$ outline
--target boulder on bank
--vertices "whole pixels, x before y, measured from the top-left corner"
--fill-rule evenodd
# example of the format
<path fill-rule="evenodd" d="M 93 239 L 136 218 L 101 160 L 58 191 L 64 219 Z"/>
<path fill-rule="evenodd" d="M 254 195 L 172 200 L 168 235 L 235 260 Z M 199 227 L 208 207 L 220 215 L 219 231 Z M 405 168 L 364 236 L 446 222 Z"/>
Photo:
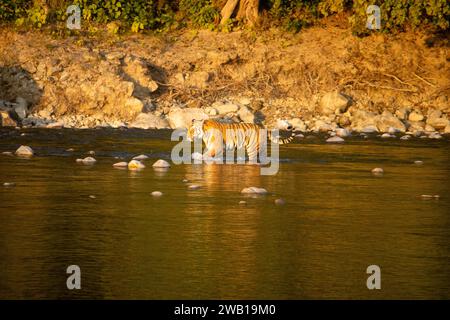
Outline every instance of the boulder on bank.
<path fill-rule="evenodd" d="M 200 108 L 187 108 L 181 109 L 183 108 L 176 107 L 171 110 L 168 115 L 168 120 L 169 124 L 172 129 L 186 129 L 190 127 L 193 119 L 198 120 L 205 120 L 210 117 Z"/>
<path fill-rule="evenodd" d="M 14 119 L 16 118 L 10 114 L 10 112 L 4 110 L 0 110 L 0 127 L 17 127 L 19 124 L 18 120 Z"/>
<path fill-rule="evenodd" d="M 347 97 L 336 91 L 326 93 L 321 99 L 320 102 L 320 110 L 322 114 L 327 115 L 343 113 L 345 112 L 350 104 L 350 100 Z"/>
<path fill-rule="evenodd" d="M 162 129 L 169 128 L 169 122 L 165 119 L 163 119 L 160 117 L 150 113 L 140 113 L 130 125 L 130 127 L 134 128 L 145 129 Z"/>
<path fill-rule="evenodd" d="M 378 118 L 377 123 L 377 127 L 380 132 L 388 132 L 393 129 L 403 133 L 404 132 L 406 131 L 406 127 L 404 123 L 390 112 L 385 110 Z"/>

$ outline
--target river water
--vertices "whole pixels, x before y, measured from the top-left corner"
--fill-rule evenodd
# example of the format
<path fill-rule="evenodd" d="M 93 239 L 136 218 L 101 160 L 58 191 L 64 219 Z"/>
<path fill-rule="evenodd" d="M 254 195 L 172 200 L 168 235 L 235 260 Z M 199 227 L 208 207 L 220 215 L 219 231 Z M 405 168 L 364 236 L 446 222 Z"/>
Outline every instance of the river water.
<path fill-rule="evenodd" d="M 101 129 L 83 130 L 63 130 L 40 129 L 10 130 L 0 129 L 0 152 L 13 151 L 22 144 L 31 146 L 37 154 L 29 160 L 0 154 L 0 298 L 238 299 L 275 299 L 450 298 L 450 162 L 450 142 L 418 139 L 410 141 L 353 138 L 340 145 L 325 144 L 323 137 L 313 137 L 280 148 L 281 161 L 278 175 L 261 176 L 256 165 L 173 165 L 167 172 L 155 171 L 150 165 L 158 158 L 170 160 L 170 152 L 175 143 L 170 141 L 170 131 Z M 112 164 L 139 154 L 149 154 L 145 170 L 134 172 L 112 168 Z M 81 290 L 68 290 L 66 269 L 70 264 L 81 267 Z M 381 290 L 368 290 L 366 269 L 369 265 L 379 265 L 381 272 Z M 254 198 L 239 193 L 246 186 L 265 187 L 270 194 Z M 74 159 L 87 156 L 89 150 L 94 150 L 97 163 L 91 166 L 79 165 Z M 383 167 L 385 172 L 381 177 L 370 174 L 373 167 Z M 274 205 L 275 198 L 284 198 L 287 204 L 280 206 Z M 440 195 L 439 199 L 422 199 L 423 194 Z M 155 198 L 149 194 L 156 190 L 163 192 L 163 197 Z M 201 189 L 188 190 L 188 184 L 199 184 Z M 423 165 L 414 164 L 414 160 L 423 160 Z M 3 186 L 4 182 L 12 182 L 14 186 Z"/>

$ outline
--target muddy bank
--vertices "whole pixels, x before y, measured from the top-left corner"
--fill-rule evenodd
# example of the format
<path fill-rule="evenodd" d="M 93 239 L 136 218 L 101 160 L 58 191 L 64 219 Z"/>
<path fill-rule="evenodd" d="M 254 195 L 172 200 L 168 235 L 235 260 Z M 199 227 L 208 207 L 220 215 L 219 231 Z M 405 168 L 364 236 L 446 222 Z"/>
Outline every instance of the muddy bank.
<path fill-rule="evenodd" d="M 450 133 L 449 105 L 450 86 L 449 49 L 444 46 L 426 46 L 427 35 L 419 33 L 405 33 L 394 36 L 376 35 L 364 38 L 353 37 L 349 31 L 329 23 L 323 26 L 307 29 L 296 35 L 273 31 L 260 33 L 250 32 L 217 33 L 205 31 L 185 31 L 179 34 L 78 37 L 56 39 L 42 33 L 18 33 L 10 29 L 0 29 L 0 105 L 2 124 L 6 126 L 22 126 L 87 128 L 96 126 L 154 128 L 171 128 L 183 126 L 193 118 L 217 118 L 227 121 L 259 122 L 269 127 L 283 126 L 286 119 L 299 131 L 343 132 L 349 131 L 423 134 Z"/>

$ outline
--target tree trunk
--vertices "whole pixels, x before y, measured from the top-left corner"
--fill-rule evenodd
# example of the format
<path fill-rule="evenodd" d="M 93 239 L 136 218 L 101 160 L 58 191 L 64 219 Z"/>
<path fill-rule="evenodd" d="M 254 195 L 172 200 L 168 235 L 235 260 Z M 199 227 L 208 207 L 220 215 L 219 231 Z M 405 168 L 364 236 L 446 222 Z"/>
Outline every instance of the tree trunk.
<path fill-rule="evenodd" d="M 259 14 L 259 0 L 228 0 L 224 6 L 221 11 L 222 18 L 220 23 L 223 24 L 230 18 L 231 18 L 237 6 L 238 6 L 238 10 L 236 16 L 237 20 L 246 20 L 247 24 L 253 26 L 256 22 L 258 18 Z"/>

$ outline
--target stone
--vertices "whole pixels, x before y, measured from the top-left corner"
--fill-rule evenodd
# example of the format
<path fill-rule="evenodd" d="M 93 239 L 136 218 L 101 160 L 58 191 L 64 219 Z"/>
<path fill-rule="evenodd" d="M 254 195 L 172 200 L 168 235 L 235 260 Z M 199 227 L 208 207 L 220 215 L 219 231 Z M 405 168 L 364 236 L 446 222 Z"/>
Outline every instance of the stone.
<path fill-rule="evenodd" d="M 5 151 L 0 154 L 4 155 L 11 156 L 13 155 L 13 153 L 9 151 Z"/>
<path fill-rule="evenodd" d="M 388 138 L 393 138 L 394 136 L 389 133 L 385 133 L 381 135 L 381 138 L 385 138 L 383 139 Z"/>
<path fill-rule="evenodd" d="M 377 127 L 380 132 L 387 132 L 392 128 L 391 130 L 395 129 L 398 132 L 404 132 L 406 131 L 406 127 L 404 123 L 390 112 L 385 110 L 379 118 L 378 116 Z"/>
<path fill-rule="evenodd" d="M 244 106 L 239 109 L 238 114 L 239 117 L 242 122 L 247 123 L 254 123 L 255 119 L 255 115 L 251 112 L 249 108 L 245 106 Z"/>
<path fill-rule="evenodd" d="M 268 193 L 266 189 L 257 187 L 245 187 L 241 192 L 241 193 L 246 194 L 266 194 Z"/>
<path fill-rule="evenodd" d="M 320 107 L 321 114 L 325 114 L 326 115 L 344 113 L 347 109 L 350 103 L 349 99 L 337 91 L 332 91 L 334 92 L 329 92 L 322 96 L 319 103 Z"/>
<path fill-rule="evenodd" d="M 15 183 L 11 182 L 4 182 L 3 185 L 5 187 L 11 187 L 15 186 Z"/>
<path fill-rule="evenodd" d="M 331 137 L 326 140 L 327 143 L 342 143 L 346 141 L 342 138 L 338 136 L 333 136 L 335 137 Z"/>
<path fill-rule="evenodd" d="M 431 133 L 428 137 L 428 138 L 433 139 L 441 139 L 442 137 L 439 133 L 435 132 L 433 133 Z"/>
<path fill-rule="evenodd" d="M 34 151 L 28 146 L 21 145 L 15 152 L 15 154 L 18 156 L 26 157 L 30 157 L 34 155 Z"/>
<path fill-rule="evenodd" d="M 289 121 L 289 122 L 292 126 L 295 131 L 297 131 L 306 132 L 307 128 L 307 127 L 304 121 L 299 118 L 294 118 Z"/>
<path fill-rule="evenodd" d="M 345 138 L 350 136 L 351 134 L 348 129 L 342 128 L 337 128 L 336 130 L 336 134 L 338 137 Z"/>
<path fill-rule="evenodd" d="M 424 118 L 424 116 L 418 111 L 414 111 L 410 113 L 408 119 L 409 121 L 418 122 L 423 120 Z"/>
<path fill-rule="evenodd" d="M 426 124 L 425 127 L 425 132 L 430 133 L 435 132 L 435 128 L 429 124 Z"/>
<path fill-rule="evenodd" d="M 284 205 L 285 205 L 286 201 L 284 199 L 280 198 L 276 199 L 275 199 L 274 203 L 279 206 Z"/>
<path fill-rule="evenodd" d="M 128 164 L 128 166 L 127 166 L 129 170 L 140 170 L 145 168 L 145 165 L 141 162 L 138 160 L 131 160 Z"/>
<path fill-rule="evenodd" d="M 140 161 L 145 160 L 149 158 L 147 155 L 142 154 L 137 156 L 136 156 L 131 159 L 136 160 Z"/>
<path fill-rule="evenodd" d="M 28 113 L 28 103 L 25 99 L 21 97 L 17 97 L 16 100 L 16 105 L 14 108 L 15 113 L 16 113 L 19 118 L 19 119 L 23 119 L 27 117 Z"/>
<path fill-rule="evenodd" d="M 58 122 L 53 122 L 46 125 L 45 127 L 51 129 L 59 129 L 64 127 L 64 123 L 61 121 L 56 121 Z"/>
<path fill-rule="evenodd" d="M 236 104 L 229 102 L 224 102 L 226 103 L 220 102 L 216 102 L 211 106 L 217 110 L 218 114 L 222 114 L 220 115 L 231 113 L 235 113 L 239 110 L 239 106 Z"/>
<path fill-rule="evenodd" d="M 374 133 L 378 132 L 378 128 L 375 126 L 366 126 L 368 127 L 364 127 L 361 131 L 362 133 L 366 133 L 366 134 L 370 133 Z"/>
<path fill-rule="evenodd" d="M 423 165 L 424 162 L 420 160 L 416 160 L 415 162 L 414 160 L 414 164 L 419 165 Z"/>
<path fill-rule="evenodd" d="M 171 110 L 168 115 L 168 120 L 169 124 L 172 129 L 186 129 L 190 127 L 193 119 L 198 120 L 205 120 L 209 118 L 208 114 L 203 111 L 203 109 L 197 108 L 187 108 L 183 109 L 176 107 Z"/>
<path fill-rule="evenodd" d="M 428 118 L 426 123 L 431 126 L 437 130 L 444 130 L 449 124 L 450 126 L 450 121 L 446 118 L 448 117 L 441 117 L 439 118 Z"/>
<path fill-rule="evenodd" d="M 211 77 L 211 76 L 208 72 L 204 71 L 198 71 L 191 74 L 190 74 L 187 80 L 188 85 L 202 89 L 206 88 Z"/>
<path fill-rule="evenodd" d="M 96 161 L 96 159 L 92 157 L 86 157 L 82 159 L 76 159 L 76 162 L 81 163 L 86 165 L 90 165 L 95 163 Z"/>
<path fill-rule="evenodd" d="M 162 159 L 160 159 L 156 161 L 152 166 L 155 168 L 169 168 L 170 166 L 170 164 L 166 161 Z"/>
<path fill-rule="evenodd" d="M 194 185 L 189 185 L 188 188 L 188 190 L 197 190 L 201 188 L 201 186 L 193 184 Z"/>
<path fill-rule="evenodd" d="M 142 101 L 134 97 L 129 97 L 125 102 L 124 107 L 127 113 L 131 115 L 138 114 L 142 112 L 144 108 L 144 105 Z"/>
<path fill-rule="evenodd" d="M 400 140 L 408 140 L 412 137 L 409 135 L 405 135 L 401 137 Z"/>
<path fill-rule="evenodd" d="M 164 194 L 162 192 L 158 191 L 154 191 L 150 194 L 154 197 L 160 197 Z"/>
<path fill-rule="evenodd" d="M 242 200 L 240 202 L 239 200 L 239 205 L 245 205 L 248 203 L 246 201 Z"/>
<path fill-rule="evenodd" d="M 379 175 L 384 173 L 384 170 L 381 168 L 373 168 L 371 172 L 376 175 Z"/>
<path fill-rule="evenodd" d="M 129 127 L 133 128 L 144 129 L 161 129 L 170 128 L 169 123 L 167 120 L 153 114 L 149 113 L 140 113 L 129 126 Z"/>
<path fill-rule="evenodd" d="M 124 168 L 128 167 L 128 163 L 126 162 L 117 162 L 119 163 L 115 163 L 114 162 L 113 167 L 118 168 Z"/>
<path fill-rule="evenodd" d="M 13 118 L 8 111 L 0 110 L 0 128 L 1 126 L 6 127 L 15 127 L 19 125 L 18 121 Z"/>
<path fill-rule="evenodd" d="M 444 130 L 444 134 L 450 134 L 450 124 L 446 126 Z"/>

